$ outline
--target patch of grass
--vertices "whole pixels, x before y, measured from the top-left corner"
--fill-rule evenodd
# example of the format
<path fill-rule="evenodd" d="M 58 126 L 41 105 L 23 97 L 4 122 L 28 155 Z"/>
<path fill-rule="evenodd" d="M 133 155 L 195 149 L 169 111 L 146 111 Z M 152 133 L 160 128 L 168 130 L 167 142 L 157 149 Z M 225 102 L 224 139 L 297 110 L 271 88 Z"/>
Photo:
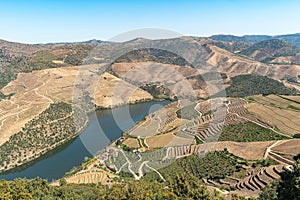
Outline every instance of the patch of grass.
<path fill-rule="evenodd" d="M 290 109 L 298 111 L 300 111 L 300 108 L 292 105 L 288 105 L 287 108 Z"/>
<path fill-rule="evenodd" d="M 255 99 L 251 97 L 249 97 L 245 100 L 247 100 L 247 102 L 252 103 L 250 102 L 255 102 Z"/>

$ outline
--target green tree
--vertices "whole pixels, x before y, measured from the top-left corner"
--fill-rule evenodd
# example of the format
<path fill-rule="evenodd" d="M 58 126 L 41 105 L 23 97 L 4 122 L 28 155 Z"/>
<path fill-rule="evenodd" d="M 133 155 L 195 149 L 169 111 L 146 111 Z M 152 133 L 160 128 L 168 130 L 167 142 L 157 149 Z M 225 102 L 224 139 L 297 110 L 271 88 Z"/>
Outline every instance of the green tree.
<path fill-rule="evenodd" d="M 300 199 L 300 154 L 296 156 L 295 157 L 295 163 L 293 166 L 293 171 L 287 171 L 282 174 L 281 178 L 282 180 L 279 185 L 278 190 L 279 195 L 279 199 L 283 199 L 298 200 Z"/>

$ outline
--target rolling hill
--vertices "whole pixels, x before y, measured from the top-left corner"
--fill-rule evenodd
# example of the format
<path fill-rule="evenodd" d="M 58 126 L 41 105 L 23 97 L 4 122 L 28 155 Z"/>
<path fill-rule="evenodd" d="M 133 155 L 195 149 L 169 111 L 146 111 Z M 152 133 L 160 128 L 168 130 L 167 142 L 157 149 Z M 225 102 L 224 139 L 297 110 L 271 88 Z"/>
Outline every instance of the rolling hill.
<path fill-rule="evenodd" d="M 298 34 L 282 36 L 245 36 L 241 37 L 220 35 L 207 38 L 185 37 L 162 40 L 151 40 L 139 38 L 123 43 L 113 43 L 94 40 L 83 42 L 30 45 L 0 41 L 0 151 L 0 170 L 6 171 L 36 158 L 66 141 L 78 135 L 78 124 L 82 128 L 86 121 L 74 124 L 72 117 L 76 114 L 72 110 L 74 91 L 80 91 L 79 106 L 87 101 L 88 107 L 81 107 L 84 113 L 96 108 L 106 109 L 125 104 L 129 104 L 156 99 L 170 99 L 174 102 L 163 108 L 166 115 L 161 118 L 159 111 L 148 116 L 136 126 L 146 125 L 146 129 L 134 128 L 124 135 L 125 141 L 121 146 L 113 146 L 112 151 L 120 150 L 119 157 L 127 155 L 130 159 L 120 160 L 128 163 L 115 163 L 114 169 L 111 163 L 116 161 L 115 157 L 103 161 L 102 166 L 97 162 L 94 167 L 106 168 L 105 170 L 117 169 L 113 181 L 99 172 L 92 171 L 87 167 L 74 176 L 76 181 L 80 180 L 84 183 L 94 183 L 98 180 L 111 181 L 105 183 L 113 185 L 113 190 L 119 190 L 112 182 L 123 183 L 118 182 L 119 178 L 133 183 L 132 187 L 137 188 L 131 175 L 139 178 L 150 171 L 157 180 L 168 184 L 174 193 L 168 194 L 182 198 L 205 194 L 210 195 L 204 190 L 199 191 L 205 183 L 214 189 L 226 188 L 233 194 L 243 191 L 256 195 L 282 172 L 288 170 L 292 163 L 292 157 L 298 150 L 287 148 L 291 141 L 295 147 L 299 141 L 291 139 L 299 129 L 293 130 L 287 125 L 296 123 L 297 119 L 290 120 L 284 115 L 297 116 L 299 107 L 298 103 L 300 66 L 296 62 L 300 56 Z M 170 175 L 163 170 L 156 170 L 152 160 L 159 152 L 163 163 L 175 161 L 171 168 L 187 168 L 185 178 L 175 173 Z M 203 162 L 194 154 L 201 153 L 201 148 L 210 142 L 209 138 L 221 131 L 224 123 L 222 142 L 216 142 L 213 152 Z M 228 99 L 213 98 L 223 103 L 220 109 L 226 113 L 224 121 L 215 115 L 216 111 L 210 107 L 210 97 L 226 90 Z M 192 112 L 191 116 L 183 119 L 176 113 L 180 110 L 177 97 L 197 101 L 186 106 L 188 114 Z M 148 186 L 150 192 L 153 187 L 163 192 L 170 192 L 164 185 L 151 182 L 137 182 Z M 274 177 L 264 182 L 257 181 L 261 177 L 266 178 L 268 172 L 273 172 Z M 144 151 L 150 150 L 151 158 L 145 154 L 131 152 L 132 148 Z M 186 197 L 181 191 L 188 191 L 186 187 L 194 189 Z M 111 192 L 109 187 L 99 186 L 103 192 Z M 266 114 L 265 110 L 276 113 L 276 118 Z M 129 172 L 117 173 L 123 167 L 128 167 Z M 132 157 L 134 161 L 132 169 L 139 172 L 134 173 L 130 170 Z M 226 165 L 229 171 L 224 171 L 221 164 Z M 265 141 L 258 144 L 256 140 Z M 168 144 L 167 149 L 161 147 Z M 207 167 L 214 168 L 210 172 Z"/>
<path fill-rule="evenodd" d="M 300 54 L 300 48 L 297 47 L 293 45 L 282 40 L 276 39 L 270 39 L 272 40 L 267 40 L 256 43 L 249 47 L 249 48 L 242 51 L 239 53 L 248 56 L 258 61 L 265 63 L 272 63 L 274 59 L 278 58 L 279 57 L 285 57 L 289 56 L 291 57 L 296 56 L 299 52 Z"/>
<path fill-rule="evenodd" d="M 247 35 L 243 36 L 225 35 L 214 35 L 210 37 L 210 38 L 214 40 L 218 40 L 228 42 L 238 42 L 255 43 L 266 40 L 276 39 L 280 39 L 289 43 L 293 44 L 298 47 L 300 47 L 300 33 L 295 33 L 297 34 L 278 35 L 277 36 L 259 35 Z"/>

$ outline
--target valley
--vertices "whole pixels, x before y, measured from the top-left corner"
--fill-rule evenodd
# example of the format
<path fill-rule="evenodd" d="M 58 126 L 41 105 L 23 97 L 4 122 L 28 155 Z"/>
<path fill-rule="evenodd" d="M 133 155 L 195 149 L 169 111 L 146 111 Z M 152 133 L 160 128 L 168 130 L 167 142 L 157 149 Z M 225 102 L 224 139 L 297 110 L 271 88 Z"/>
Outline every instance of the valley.
<path fill-rule="evenodd" d="M 91 158 L 79 165 L 77 160 L 74 168 L 64 168 L 65 176 L 56 177 L 51 186 L 58 188 L 63 180 L 67 184 L 102 184 L 112 186 L 132 181 L 168 183 L 172 185 L 181 172 L 197 182 L 200 181 L 213 191 L 220 191 L 225 196 L 235 195 L 249 197 L 258 197 L 264 189 L 280 178 L 281 174 L 293 171 L 295 157 L 300 153 L 299 126 L 300 97 L 299 82 L 300 65 L 296 62 L 299 51 L 297 47 L 277 39 L 257 44 L 250 43 L 242 44 L 208 38 L 194 38 L 184 37 L 164 40 L 147 40 L 142 38 L 124 43 L 98 45 L 94 43 L 68 44 L 27 45 L 11 43 L 4 41 L 1 47 L 6 50 L 2 57 L 1 73 L 10 75 L 1 86 L 0 115 L 0 171 L 5 172 L 35 160 L 68 142 L 81 140 L 90 153 Z M 179 44 L 194 45 L 190 52 L 181 52 L 188 60 L 173 52 L 152 48 Z M 133 49 L 112 61 L 118 48 Z M 102 135 L 84 140 L 85 130 Z M 128 105 L 137 106 L 134 115 L 126 110 Z M 204 52 L 199 58 L 192 60 L 194 51 Z M 10 68 L 8 64 L 17 58 L 16 69 Z M 116 122 L 105 121 L 105 111 L 111 112 L 109 119 Z M 91 123 L 90 115 L 101 113 L 96 120 Z M 98 123 L 106 129 L 100 133 L 98 128 L 92 128 Z M 114 113 L 115 109 L 125 109 L 120 113 Z M 143 110 L 138 105 L 145 106 L 148 110 Z M 89 144 L 96 145 L 91 151 Z M 151 46 L 137 50 L 141 46 Z"/>

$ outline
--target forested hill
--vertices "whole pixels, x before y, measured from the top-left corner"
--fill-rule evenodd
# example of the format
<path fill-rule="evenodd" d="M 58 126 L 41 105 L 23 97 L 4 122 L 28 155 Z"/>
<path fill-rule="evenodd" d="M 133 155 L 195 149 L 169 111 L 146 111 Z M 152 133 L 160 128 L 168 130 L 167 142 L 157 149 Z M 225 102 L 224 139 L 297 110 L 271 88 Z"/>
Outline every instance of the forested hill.
<path fill-rule="evenodd" d="M 211 39 L 216 40 L 228 42 L 238 42 L 255 43 L 266 40 L 275 39 L 280 39 L 289 43 L 293 44 L 298 47 L 300 47 L 300 33 L 295 33 L 297 34 L 291 34 L 274 36 L 264 35 L 247 35 L 243 36 L 225 35 L 214 35 L 210 37 Z"/>
<path fill-rule="evenodd" d="M 231 97 L 242 97 L 260 94 L 267 95 L 272 94 L 291 95 L 295 95 L 299 93 L 296 89 L 287 87 L 282 83 L 273 79 L 263 76 L 256 75 L 250 74 L 246 74 L 248 75 L 239 75 L 231 78 L 232 84 L 227 88 L 226 89 L 226 94 Z"/>

